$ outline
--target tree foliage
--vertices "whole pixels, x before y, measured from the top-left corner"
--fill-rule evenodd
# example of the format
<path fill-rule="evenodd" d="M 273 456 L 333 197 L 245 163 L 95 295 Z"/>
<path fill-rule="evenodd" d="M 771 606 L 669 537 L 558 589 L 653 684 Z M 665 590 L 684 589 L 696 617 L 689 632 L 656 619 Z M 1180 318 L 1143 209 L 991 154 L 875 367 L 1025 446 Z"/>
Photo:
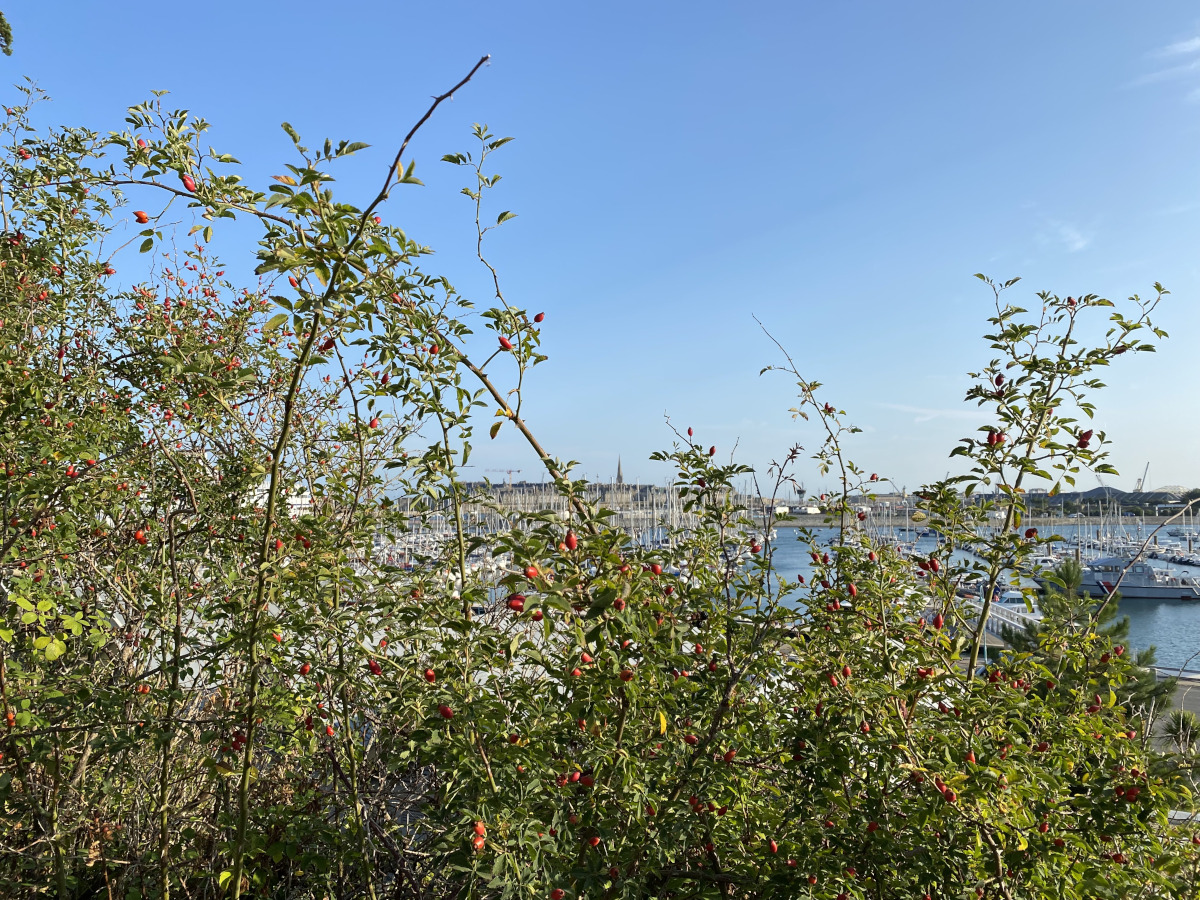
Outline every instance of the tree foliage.
<path fill-rule="evenodd" d="M 999 409 L 992 438 L 963 444 L 971 475 L 924 491 L 924 509 L 952 541 L 931 557 L 912 561 L 860 527 L 849 499 L 877 484 L 844 455 L 843 440 L 856 428 L 787 360 L 801 400 L 793 413 L 819 430 L 814 448 L 793 447 L 765 476 L 782 485 L 808 453 L 843 489 L 824 500 L 837 535 L 830 547 L 808 533 L 815 576 L 806 582 L 773 575 L 771 527 L 734 503 L 733 482 L 749 472 L 687 432 L 660 454 L 696 523 L 666 548 L 646 548 L 589 501 L 570 464 L 545 452 L 523 416 L 523 385 L 542 355 L 540 318 L 508 302 L 483 249 L 488 157 L 508 141 L 477 125 L 473 151 L 445 157 L 466 173 L 481 259 L 494 278 L 494 299 L 482 312 L 426 266 L 429 250 L 382 216 L 392 191 L 419 181 L 402 147 L 378 196 L 358 207 L 334 195 L 332 172 L 365 145 L 327 142 L 314 151 L 286 124 L 295 157 L 263 192 L 244 185 L 231 156 L 203 148 L 206 122 L 154 99 L 130 110 L 126 129 L 103 136 L 80 128 L 34 130 L 28 93 L 4 121 L 0 255 L 0 451 L 4 532 L 0 565 L 0 874 L 13 895 L 164 897 L 1050 897 L 1194 896 L 1199 858 L 1191 830 L 1170 824 L 1167 811 L 1191 807 L 1185 756 L 1163 756 L 1146 737 L 1150 721 L 1115 695 L 1138 671 L 1101 628 L 1053 626 L 977 678 L 973 661 L 986 616 L 957 596 L 965 577 L 1016 578 L 1043 537 L 1021 530 L 1022 479 L 1104 462 L 1059 403 L 1064 392 L 1088 414 L 1095 370 L 1140 343 L 1153 303 L 1041 295 L 1042 318 L 998 301 L 993 341 L 1018 372 L 1004 387 L 993 362 L 969 396 Z M 504 529 L 478 535 L 464 511 L 488 499 L 462 477 L 479 421 L 519 431 L 543 463 L 568 512 L 509 513 Z M 239 285 L 209 247 L 217 226 L 230 217 L 258 223 L 257 281 Z M 377 550 L 377 537 L 444 533 L 410 569 Z M 1077 348 L 1075 322 L 1101 313 L 1113 329 L 1096 347 Z M 986 484 L 1002 490 L 983 506 L 960 501 Z M 991 509 L 1003 512 L 1003 528 L 983 528 Z M 965 545 L 982 563 L 954 562 Z"/>

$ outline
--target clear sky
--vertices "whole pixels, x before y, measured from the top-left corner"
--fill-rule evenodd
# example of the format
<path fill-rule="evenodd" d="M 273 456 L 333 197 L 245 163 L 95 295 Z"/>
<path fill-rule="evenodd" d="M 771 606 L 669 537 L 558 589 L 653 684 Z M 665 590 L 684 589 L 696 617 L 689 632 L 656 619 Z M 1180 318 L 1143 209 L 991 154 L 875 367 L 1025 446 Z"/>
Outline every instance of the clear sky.
<path fill-rule="evenodd" d="M 620 453 L 627 477 L 660 482 L 669 474 L 646 456 L 670 441 L 663 416 L 759 466 L 808 436 L 792 424 L 790 383 L 758 371 L 777 357 L 751 316 L 757 315 L 863 429 L 850 455 L 909 487 L 944 474 L 953 442 L 986 422 L 962 401 L 967 371 L 989 358 L 982 339 L 991 294 L 971 274 L 1023 277 L 1020 297 L 1041 289 L 1121 298 L 1162 281 L 1173 293 L 1160 321 L 1173 334 L 1156 355 L 1119 360 L 1097 419 L 1115 441 L 1116 486 L 1129 488 L 1149 461 L 1149 484 L 1200 484 L 1200 317 L 1196 302 L 1200 279 L 1200 12 L 1194 3 L 1048 2 L 518 3 L 212 0 L 202 4 L 12 0 L 1 4 L 15 31 L 15 54 L 0 60 L 10 84 L 27 74 L 53 95 L 52 119 L 106 130 L 120 127 L 124 109 L 159 88 L 213 123 L 212 145 L 237 156 L 258 185 L 290 158 L 279 122 L 291 121 L 313 145 L 325 137 L 365 140 L 374 146 L 341 171 L 340 189 L 358 202 L 374 192 L 399 139 L 429 102 L 487 52 L 494 60 L 422 133 L 412 148 L 424 186 L 395 194 L 386 215 L 439 253 L 432 263 L 469 296 L 486 302 L 488 287 L 471 260 L 473 228 L 461 171 L 438 161 L 445 152 L 469 148 L 473 121 L 518 138 L 494 158 L 505 178 L 491 203 L 517 212 L 489 247 L 512 303 L 547 313 L 544 347 L 552 359 L 536 372 L 528 396 L 528 419 L 552 453 L 581 461 L 583 474 L 608 479 Z M 505 434 L 475 457 L 481 467 L 536 469 L 529 452 Z M 219 249 L 230 258 L 240 249 L 232 237 Z M 810 489 L 821 480 L 802 468 Z"/>

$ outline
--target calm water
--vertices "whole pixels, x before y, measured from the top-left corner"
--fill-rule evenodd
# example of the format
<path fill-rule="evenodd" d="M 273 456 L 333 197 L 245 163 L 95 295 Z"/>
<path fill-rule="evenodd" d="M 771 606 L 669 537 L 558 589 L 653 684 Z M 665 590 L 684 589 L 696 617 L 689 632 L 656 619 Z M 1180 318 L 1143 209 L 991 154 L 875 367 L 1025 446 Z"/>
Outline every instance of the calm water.
<path fill-rule="evenodd" d="M 1119 613 L 1130 618 L 1130 645 L 1139 650 L 1154 645 L 1157 653 L 1157 665 L 1163 668 L 1184 668 L 1200 671 L 1200 603 L 1177 601 L 1127 600 L 1120 602 Z M 802 574 L 807 580 L 811 572 L 811 562 L 806 544 L 796 540 L 796 528 L 780 527 L 774 545 L 773 567 L 790 579 Z M 1176 566 L 1155 562 L 1171 570 L 1200 577 L 1200 569 Z M 932 552 L 937 546 L 934 538 L 918 540 L 918 551 Z M 818 541 L 823 543 L 834 535 L 834 529 L 815 529 Z M 1074 536 L 1077 526 L 1061 526 L 1055 530 L 1065 536 Z"/>

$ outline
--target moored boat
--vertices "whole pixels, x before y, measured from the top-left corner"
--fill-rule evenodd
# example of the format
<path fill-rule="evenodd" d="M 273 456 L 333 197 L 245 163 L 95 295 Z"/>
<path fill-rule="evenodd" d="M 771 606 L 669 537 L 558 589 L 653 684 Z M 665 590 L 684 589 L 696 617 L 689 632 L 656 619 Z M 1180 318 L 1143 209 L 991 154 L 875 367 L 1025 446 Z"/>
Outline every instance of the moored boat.
<path fill-rule="evenodd" d="M 1095 596 L 1108 595 L 1115 587 L 1124 599 L 1143 599 L 1200 601 L 1200 582 L 1189 576 L 1177 575 L 1155 567 L 1145 557 L 1114 556 L 1091 560 L 1083 567 L 1080 590 Z M 1037 581 L 1040 587 L 1044 586 L 1044 578 L 1038 577 Z"/>

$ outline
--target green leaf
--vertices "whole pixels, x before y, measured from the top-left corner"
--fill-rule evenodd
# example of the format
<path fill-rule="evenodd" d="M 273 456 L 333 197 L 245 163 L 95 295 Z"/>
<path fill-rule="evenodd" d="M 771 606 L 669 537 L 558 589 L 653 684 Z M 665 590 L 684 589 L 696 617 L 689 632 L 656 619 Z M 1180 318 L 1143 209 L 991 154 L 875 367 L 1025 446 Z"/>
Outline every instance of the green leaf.
<path fill-rule="evenodd" d="M 496 224 L 498 225 L 510 219 L 514 218 L 518 215 L 511 211 L 503 211 L 497 218 Z"/>
<path fill-rule="evenodd" d="M 279 313 L 269 319 L 262 327 L 262 332 L 264 335 L 276 330 L 286 323 L 289 317 L 287 313 Z"/>

